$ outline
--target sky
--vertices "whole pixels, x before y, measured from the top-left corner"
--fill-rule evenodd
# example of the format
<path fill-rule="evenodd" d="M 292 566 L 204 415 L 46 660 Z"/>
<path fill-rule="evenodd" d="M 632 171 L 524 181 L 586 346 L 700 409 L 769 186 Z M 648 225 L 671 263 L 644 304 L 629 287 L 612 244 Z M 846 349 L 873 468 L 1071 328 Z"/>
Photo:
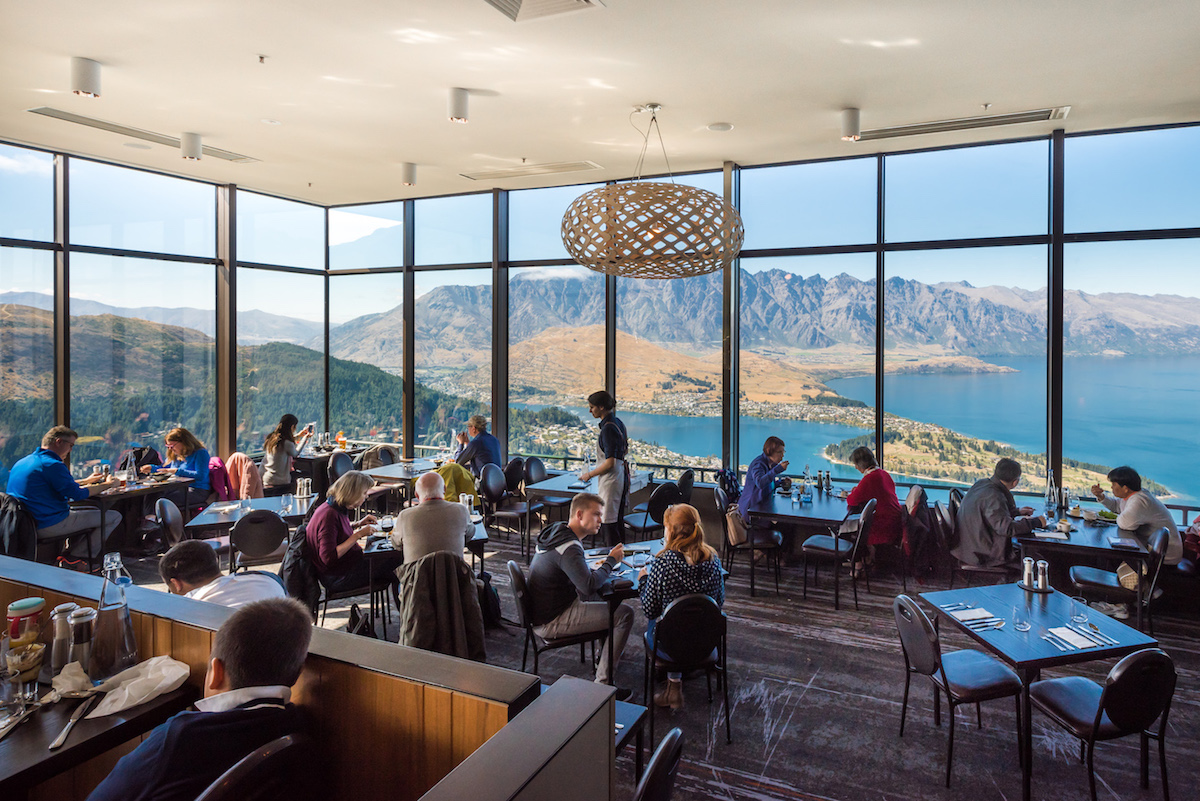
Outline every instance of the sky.
<path fill-rule="evenodd" d="M 1045 140 L 894 155 L 885 158 L 887 242 L 1046 233 L 1049 145 Z M 1066 149 L 1066 225 L 1068 232 L 1200 226 L 1200 127 L 1068 138 Z M 168 252 L 205 257 L 215 254 L 215 188 L 207 184 L 73 158 L 70 237 L 73 243 Z M 747 249 L 871 243 L 875 238 L 876 161 L 870 157 L 839 161 L 742 170 L 741 199 Z M 1182 294 L 1200 298 L 1200 240 L 1160 240 L 1068 245 L 1065 250 L 1067 288 L 1089 291 Z M 156 262 L 93 257 L 74 261 L 72 294 L 116 305 L 211 306 L 214 283 L 211 267 L 173 264 L 163 277 Z M 238 204 L 238 247 L 240 260 L 319 269 L 324 266 L 324 212 L 305 204 L 242 191 Z M 1034 289 L 1045 286 L 1045 247 L 944 250 L 887 254 L 887 272 L 927 282 L 966 280 L 977 286 L 996 284 Z M 414 208 L 417 262 L 429 265 L 491 261 L 491 194 L 417 200 Z M 48 154 L 0 144 L 0 237 L 49 241 L 53 238 L 53 159 Z M 560 239 L 561 216 L 571 201 L 593 185 L 511 192 L 510 199 L 511 260 L 567 258 Z M 402 203 L 388 203 L 331 210 L 329 240 L 335 251 L 377 266 L 400 264 L 403 238 Z M 324 304 L 318 278 L 246 270 L 239 282 L 239 305 L 319 321 Z M 867 281 L 874 273 L 873 256 L 854 254 L 803 258 L 742 259 L 742 268 L 752 271 L 777 267 L 830 277 L 843 271 Z M 399 276 L 372 276 L 354 281 L 353 297 L 333 303 L 331 321 L 399 306 Z M 31 288 L 48 280 L 29 258 L 0 257 L 0 291 Z M 487 269 L 417 274 L 417 296 L 443 283 L 482 284 L 492 280 Z M 715 172 L 678 177 L 677 181 L 721 193 L 722 175 Z"/>

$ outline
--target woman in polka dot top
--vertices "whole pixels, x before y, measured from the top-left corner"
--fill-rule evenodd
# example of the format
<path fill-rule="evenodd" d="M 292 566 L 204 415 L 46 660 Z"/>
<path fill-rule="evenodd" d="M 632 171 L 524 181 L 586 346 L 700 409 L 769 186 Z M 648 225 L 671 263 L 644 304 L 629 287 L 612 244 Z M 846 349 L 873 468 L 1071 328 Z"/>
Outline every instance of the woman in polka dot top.
<path fill-rule="evenodd" d="M 667 543 L 648 568 L 641 570 L 640 598 L 644 614 L 649 618 L 648 631 L 652 631 L 657 619 L 676 598 L 689 594 L 702 593 L 709 595 L 722 607 L 724 600 L 724 580 L 716 551 L 705 543 L 698 511 L 688 504 L 676 504 L 667 509 L 663 519 Z M 653 696 L 656 705 L 678 709 L 683 707 L 681 674 L 669 672 L 667 684 Z"/>

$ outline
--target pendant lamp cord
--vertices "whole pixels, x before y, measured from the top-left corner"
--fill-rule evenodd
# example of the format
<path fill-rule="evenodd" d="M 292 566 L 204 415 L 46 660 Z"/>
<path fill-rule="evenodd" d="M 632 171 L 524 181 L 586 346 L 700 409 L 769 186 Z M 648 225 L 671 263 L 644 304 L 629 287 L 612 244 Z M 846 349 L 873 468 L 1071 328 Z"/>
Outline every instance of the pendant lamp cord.
<path fill-rule="evenodd" d="M 648 147 L 651 129 L 653 128 L 657 134 L 670 180 L 674 185 L 675 181 L 663 139 L 660 126 L 657 120 L 656 112 L 651 112 L 651 121 L 644 132 L 633 123 L 633 116 L 643 112 L 636 110 L 630 114 L 629 122 L 643 137 L 643 144 L 635 168 L 635 180 L 641 180 L 646 155 Z"/>

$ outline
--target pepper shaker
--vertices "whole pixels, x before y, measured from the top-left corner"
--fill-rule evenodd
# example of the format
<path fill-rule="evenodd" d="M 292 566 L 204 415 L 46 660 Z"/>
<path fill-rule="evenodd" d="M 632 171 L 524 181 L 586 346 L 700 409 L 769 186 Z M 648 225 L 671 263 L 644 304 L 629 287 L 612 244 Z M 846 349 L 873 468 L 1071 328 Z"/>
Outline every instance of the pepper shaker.
<path fill-rule="evenodd" d="M 70 650 L 72 645 L 72 631 L 69 618 L 71 613 L 78 609 L 78 604 L 70 601 L 54 608 L 51 614 L 51 618 L 53 625 L 53 638 L 51 652 L 51 664 L 52 676 L 57 676 L 65 665 L 69 663 Z"/>
<path fill-rule="evenodd" d="M 1049 589 L 1048 570 L 1048 562 L 1044 560 L 1038 560 L 1036 564 L 1037 574 L 1037 589 L 1041 590 L 1045 590 Z"/>
<path fill-rule="evenodd" d="M 1026 588 L 1033 588 L 1035 579 L 1034 566 L 1034 560 L 1028 556 L 1023 559 L 1023 577 L 1022 582 Z"/>

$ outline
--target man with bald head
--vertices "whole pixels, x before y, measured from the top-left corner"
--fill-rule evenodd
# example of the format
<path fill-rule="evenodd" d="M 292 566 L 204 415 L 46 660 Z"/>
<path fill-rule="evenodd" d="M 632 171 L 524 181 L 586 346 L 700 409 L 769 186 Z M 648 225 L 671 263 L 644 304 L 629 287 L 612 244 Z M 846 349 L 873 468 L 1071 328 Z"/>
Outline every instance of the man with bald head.
<path fill-rule="evenodd" d="M 415 483 L 418 505 L 405 509 L 399 514 L 391 539 L 393 545 L 398 551 L 403 550 L 405 563 L 415 562 L 424 556 L 439 551 L 445 551 L 461 556 L 466 543 L 474 535 L 475 527 L 465 506 L 444 500 L 445 484 L 443 479 L 438 473 L 430 471 L 420 476 Z"/>

